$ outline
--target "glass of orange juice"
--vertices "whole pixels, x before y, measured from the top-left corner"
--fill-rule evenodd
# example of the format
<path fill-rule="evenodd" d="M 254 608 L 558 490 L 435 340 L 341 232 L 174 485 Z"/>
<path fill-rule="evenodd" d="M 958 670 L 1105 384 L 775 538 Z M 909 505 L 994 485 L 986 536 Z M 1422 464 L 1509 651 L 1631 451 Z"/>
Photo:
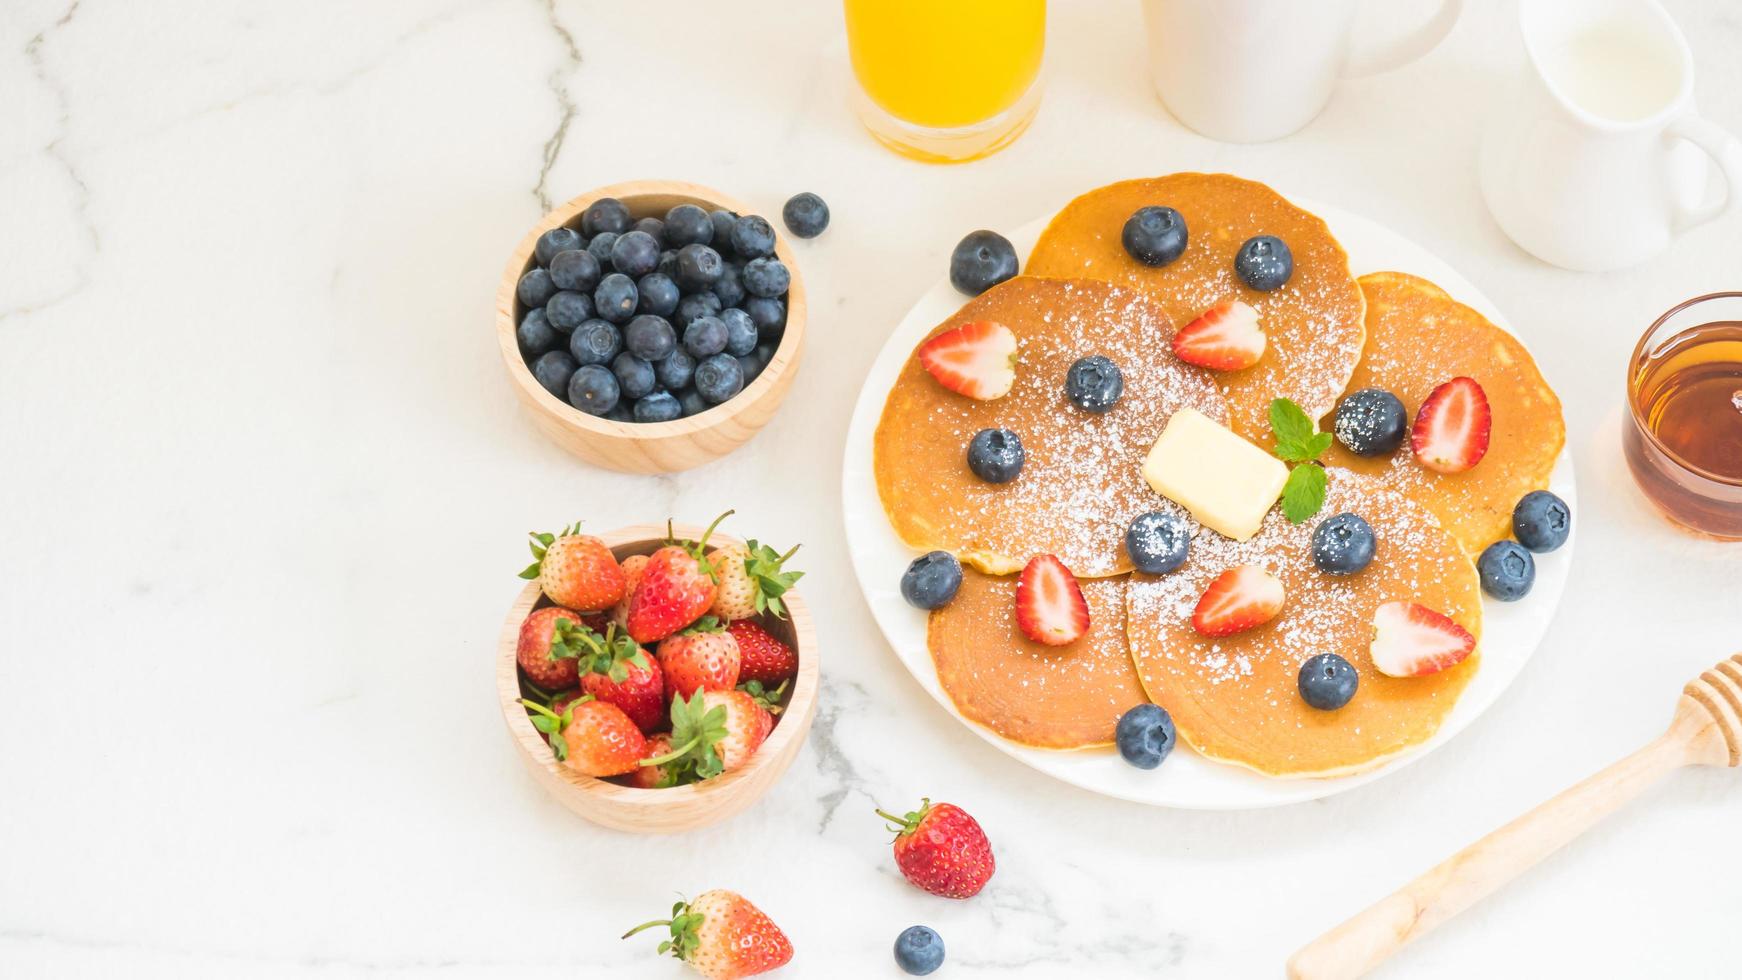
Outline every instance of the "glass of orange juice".
<path fill-rule="evenodd" d="M 865 125 L 884 144 L 907 156 L 930 162 L 958 162 L 985 156 L 1007 146 L 1029 125 L 1039 105 L 1045 37 L 1045 0 L 844 0 L 850 58 L 857 83 L 856 109 Z"/>

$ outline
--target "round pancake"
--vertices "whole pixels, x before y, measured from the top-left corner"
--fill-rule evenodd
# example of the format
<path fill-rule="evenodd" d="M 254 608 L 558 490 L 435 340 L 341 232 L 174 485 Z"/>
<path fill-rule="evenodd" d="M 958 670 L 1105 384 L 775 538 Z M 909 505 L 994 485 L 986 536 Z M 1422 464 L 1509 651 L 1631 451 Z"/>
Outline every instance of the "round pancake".
<path fill-rule="evenodd" d="M 1289 524 L 1278 507 L 1268 515 L 1258 536 L 1238 543 L 1206 530 L 1194 538 L 1186 565 L 1166 577 L 1133 576 L 1127 588 L 1127 630 L 1133 657 L 1147 694 L 1170 712 L 1182 737 L 1202 755 L 1276 776 L 1333 776 L 1366 769 L 1432 736 L 1477 669 L 1479 655 L 1438 674 L 1412 678 L 1390 678 L 1374 669 L 1369 652 L 1373 610 L 1388 600 L 1414 601 L 1440 611 L 1480 637 L 1481 605 L 1474 565 L 1428 511 L 1392 490 L 1343 470 L 1331 470 L 1328 500 L 1320 514 L 1298 526 Z M 1200 636 L 1189 624 L 1193 609 L 1208 584 L 1225 569 L 1240 564 L 1260 564 L 1283 581 L 1287 597 L 1283 611 L 1269 623 L 1231 637 Z M 1375 561 L 1356 576 L 1336 577 L 1318 571 L 1310 555 L 1310 536 L 1319 521 L 1346 510 L 1361 514 L 1376 531 Z M 1359 688 L 1351 703 L 1328 713 L 1308 707 L 1298 693 L 1297 673 L 1305 659 L 1324 652 L 1341 654 L 1359 673 Z"/>
<path fill-rule="evenodd" d="M 1513 337 L 1427 280 L 1401 273 L 1381 271 L 1358 280 L 1367 300 L 1365 352 L 1350 382 L 1350 391 L 1371 386 L 1386 389 L 1401 398 L 1411 419 L 1432 389 L 1457 376 L 1473 377 L 1483 388 L 1493 413 L 1490 445 L 1484 458 L 1471 470 L 1443 475 L 1418 464 L 1406 445 L 1388 457 L 1361 458 L 1335 443 L 1326 460 L 1380 480 L 1431 510 L 1472 556 L 1511 533 L 1511 513 L 1518 500 L 1529 491 L 1546 487 L 1566 437 L 1560 403 L 1527 350 Z"/>
<path fill-rule="evenodd" d="M 1178 361 L 1170 352 L 1171 326 L 1163 311 L 1142 293 L 1093 280 L 1052 280 L 1018 276 L 970 301 L 927 337 L 978 319 L 1002 322 L 1018 337 L 1018 361 L 1014 388 L 999 400 L 979 401 L 953 393 L 934 380 L 914 356 L 908 359 L 890 392 L 874 437 L 874 465 L 881 501 L 897 533 L 914 548 L 948 550 L 992 575 L 1016 572 L 1035 554 L 1052 553 L 1079 577 L 1100 577 L 1130 570 L 1122 538 L 1133 517 L 1150 510 L 1184 511 L 1155 493 L 1142 478 L 1141 463 L 1175 409 L 1190 406 L 1219 421 L 1228 420 L 1227 402 L 1202 372 Z M 1076 358 L 1101 353 L 1120 365 L 1124 392 L 1112 410 L 1098 415 L 1080 410 L 1064 396 L 1064 376 Z M 1001 485 L 981 481 L 966 465 L 966 447 L 977 430 L 1006 426 L 1019 434 L 1027 456 L 1016 480 Z"/>
<path fill-rule="evenodd" d="M 1223 299 L 1241 299 L 1257 310 L 1267 341 L 1267 351 L 1254 367 L 1216 376 L 1229 399 L 1233 430 L 1265 447 L 1272 445 L 1267 409 L 1274 398 L 1289 397 L 1317 420 L 1333 408 L 1359 358 L 1363 340 L 1362 299 L 1343 250 L 1321 219 L 1296 207 L 1265 185 L 1224 174 L 1183 173 L 1111 184 L 1076 198 L 1055 216 L 1032 251 L 1025 270 L 1029 275 L 1089 277 L 1146 290 L 1180 328 Z M 1187 221 L 1188 245 L 1181 257 L 1164 267 L 1149 267 L 1130 257 L 1121 243 L 1122 228 L 1135 210 L 1148 204 L 1175 207 Z M 1262 234 L 1276 235 L 1288 245 L 1294 260 L 1294 272 L 1286 285 L 1269 293 L 1248 288 L 1234 275 L 1233 256 L 1248 238 Z"/>
<path fill-rule="evenodd" d="M 1127 708 L 1147 701 L 1126 646 L 1123 578 L 1080 582 L 1090 613 L 1090 631 L 1078 641 L 1057 648 L 1030 642 L 1017 628 L 1014 611 L 1015 577 L 990 577 L 967 569 L 962 586 L 952 602 L 930 614 L 927 637 L 940 682 L 962 715 L 1012 741 L 1043 748 L 1070 749 L 1112 743 L 1116 721 Z"/>

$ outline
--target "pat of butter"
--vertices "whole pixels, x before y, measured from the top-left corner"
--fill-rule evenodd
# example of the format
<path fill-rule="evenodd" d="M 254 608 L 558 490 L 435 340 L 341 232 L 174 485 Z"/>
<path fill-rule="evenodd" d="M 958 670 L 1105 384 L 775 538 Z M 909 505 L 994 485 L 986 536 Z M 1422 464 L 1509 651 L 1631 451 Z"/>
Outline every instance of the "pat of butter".
<path fill-rule="evenodd" d="M 1283 462 L 1192 408 L 1182 408 L 1174 413 L 1143 464 L 1143 474 L 1152 489 L 1185 507 L 1199 522 L 1228 537 L 1244 542 L 1255 534 L 1286 483 L 1289 471 Z"/>

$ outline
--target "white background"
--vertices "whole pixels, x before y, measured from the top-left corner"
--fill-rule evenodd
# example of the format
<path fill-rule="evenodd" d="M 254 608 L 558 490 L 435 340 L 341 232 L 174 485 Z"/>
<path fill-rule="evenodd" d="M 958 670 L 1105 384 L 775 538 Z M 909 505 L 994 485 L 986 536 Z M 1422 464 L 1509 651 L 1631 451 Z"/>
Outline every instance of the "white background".
<path fill-rule="evenodd" d="M 1344 85 L 1323 117 L 1287 141 L 1250 148 L 1213 144 L 1177 126 L 1147 91 L 1136 3 L 1053 3 L 1049 91 L 1033 130 L 1000 156 L 962 168 L 923 167 L 882 151 L 850 118 L 837 3 L 138 3 L 23 1 L 0 7 L 0 777 L 0 976 L 678 976 L 682 968 L 616 936 L 686 892 L 729 886 L 755 899 L 795 940 L 794 976 L 894 975 L 888 947 L 902 926 L 925 921 L 945 935 L 949 976 L 1276 976 L 1290 950 L 1464 843 L 1657 733 L 1683 680 L 1742 645 L 1741 550 L 1675 533 L 1640 501 L 1617 452 L 1625 359 L 1655 314 L 1691 294 L 1740 285 L 1742 221 L 1694 231 L 1649 265 L 1603 277 L 1549 269 L 1507 243 L 1479 201 L 1472 161 L 1484 116 L 1521 55 L 1509 4 L 1476 3 L 1445 46 L 1406 70 Z M 1003 757 L 929 701 L 878 639 L 842 552 L 837 449 L 861 375 L 894 324 L 968 229 L 1013 226 L 1081 190 L 1119 178 L 1185 169 L 1230 169 L 1379 219 L 1446 258 L 1505 310 L 1562 396 L 1580 480 L 1580 550 L 1551 636 L 1514 687 L 1471 731 L 1399 775 L 1323 803 L 1228 815 L 1148 809 L 1079 793 Z M 745 816 L 675 840 L 624 836 L 592 829 L 544 797 L 514 760 L 493 702 L 490 656 L 529 531 L 584 517 L 597 529 L 667 516 L 702 522 L 733 505 L 736 532 L 797 542 L 826 655 L 823 703 L 808 745 L 782 783 Z M 812 306 L 808 355 L 785 411 L 743 452 L 680 477 L 627 477 L 585 468 L 539 436 L 517 409 L 495 351 L 491 304 L 506 253 L 549 204 L 606 182 L 659 175 L 707 182 L 774 212 L 791 192 L 814 189 L 831 203 L 834 225 L 799 251 Z M 1742 856 L 1733 845 L 1742 781 L 1729 772 L 1687 772 L 1395 962 L 1391 976 L 1726 975 L 1742 894 Z M 903 807 L 924 794 L 966 805 L 993 836 L 1000 868 L 987 892 L 965 904 L 922 896 L 898 878 L 872 803 Z M 1698 97 L 1708 116 L 1742 131 L 1742 12 L 1726 0 L 1672 0 L 1699 62 Z M 1362 26 L 1383 34 L 1426 14 L 1418 0 L 1370 10 Z"/>

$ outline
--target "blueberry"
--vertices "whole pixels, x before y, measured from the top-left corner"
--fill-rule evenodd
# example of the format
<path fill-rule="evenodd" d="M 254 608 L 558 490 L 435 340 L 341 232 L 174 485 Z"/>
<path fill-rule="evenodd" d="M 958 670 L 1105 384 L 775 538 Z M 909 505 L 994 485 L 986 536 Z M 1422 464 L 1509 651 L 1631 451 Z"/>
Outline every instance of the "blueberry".
<path fill-rule="evenodd" d="M 611 265 L 611 254 L 618 235 L 613 232 L 602 232 L 591 239 L 587 246 L 588 253 L 592 255 L 602 268 Z"/>
<path fill-rule="evenodd" d="M 678 285 L 668 276 L 657 271 L 642 277 L 637 283 L 638 301 L 637 312 L 669 317 L 674 313 L 679 303 L 681 294 Z"/>
<path fill-rule="evenodd" d="M 1014 480 L 1021 471 L 1025 458 L 1025 453 L 1019 436 L 1012 430 L 1000 428 L 989 428 L 978 431 L 969 442 L 967 453 L 968 465 L 975 475 L 987 482 L 1001 484 Z"/>
<path fill-rule="evenodd" d="M 550 351 L 537 358 L 532 365 L 532 372 L 538 383 L 558 399 L 565 398 L 570 379 L 575 372 L 577 365 L 573 358 L 563 351 Z"/>
<path fill-rule="evenodd" d="M 1300 668 L 1297 679 L 1298 690 L 1302 698 L 1310 707 L 1325 711 L 1337 710 L 1346 705 L 1355 696 L 1359 682 L 1358 672 L 1346 659 L 1336 653 L 1322 653 L 1307 659 Z"/>
<path fill-rule="evenodd" d="M 957 594 L 963 578 L 962 566 L 957 558 L 948 552 L 939 550 L 928 553 L 913 560 L 903 574 L 900 581 L 900 590 L 904 599 L 914 607 L 927 610 L 936 609 L 950 602 Z"/>
<path fill-rule="evenodd" d="M 648 423 L 672 421 L 680 417 L 682 413 L 681 405 L 677 397 L 666 391 L 656 391 L 636 401 L 633 407 L 633 420 L 639 423 Z"/>
<path fill-rule="evenodd" d="M 915 925 L 904 930 L 897 938 L 894 945 L 894 956 L 899 967 L 909 975 L 927 975 L 937 970 L 944 960 L 945 953 L 943 941 L 935 931 L 925 926 Z"/>
<path fill-rule="evenodd" d="M 552 281 L 558 289 L 591 292 L 597 285 L 602 273 L 601 265 L 594 256 L 583 248 L 576 247 L 559 252 L 551 260 L 549 271 Z"/>
<path fill-rule="evenodd" d="M 624 350 L 613 359 L 611 369 L 620 386 L 622 395 L 632 399 L 638 399 L 648 394 L 656 387 L 657 381 L 654 369 L 650 363 Z"/>
<path fill-rule="evenodd" d="M 678 396 L 683 417 L 691 417 L 700 414 L 712 406 L 691 386 L 683 390 Z"/>
<path fill-rule="evenodd" d="M 1515 537 L 1529 551 L 1543 553 L 1554 551 L 1565 542 L 1570 532 L 1570 510 L 1562 499 L 1547 490 L 1537 490 L 1527 494 L 1515 505 L 1512 524 Z"/>
<path fill-rule="evenodd" d="M 610 363 L 622 350 L 622 337 L 617 327 L 607 321 L 597 318 L 586 321 L 576 328 L 569 341 L 569 352 L 580 365 L 602 365 Z"/>
<path fill-rule="evenodd" d="M 762 367 L 766 367 L 772 360 L 779 346 L 777 342 L 766 340 L 759 342 L 754 352 L 755 356 Z"/>
<path fill-rule="evenodd" d="M 683 348 L 695 358 L 709 357 L 726 349 L 728 337 L 728 330 L 724 321 L 715 316 L 703 316 L 691 321 L 683 333 Z"/>
<path fill-rule="evenodd" d="M 786 307 L 781 300 L 769 297 L 751 296 L 744 301 L 742 308 L 749 316 L 756 328 L 763 336 L 777 338 L 783 334 L 786 323 Z"/>
<path fill-rule="evenodd" d="M 752 296 L 772 298 L 784 295 L 790 284 L 790 272 L 778 258 L 762 257 L 748 261 L 742 269 L 741 276 L 744 287 Z"/>
<path fill-rule="evenodd" d="M 689 244 L 678 250 L 676 281 L 687 291 L 695 292 L 710 288 L 718 281 L 722 274 L 724 263 L 718 252 L 710 246 L 699 244 Z"/>
<path fill-rule="evenodd" d="M 1245 241 L 1235 256 L 1234 267 L 1237 275 L 1249 288 L 1266 292 L 1279 288 L 1288 282 L 1293 272 L 1292 256 L 1287 244 L 1275 236 L 1259 235 Z"/>
<path fill-rule="evenodd" d="M 547 303 L 545 310 L 552 326 L 566 334 L 571 332 L 583 322 L 594 317 L 595 311 L 593 300 L 587 294 L 571 291 L 559 291 L 553 295 Z"/>
<path fill-rule="evenodd" d="M 522 319 L 516 330 L 518 344 L 524 356 L 534 358 L 561 345 L 564 341 L 563 336 L 550 324 L 545 309 L 532 309 Z"/>
<path fill-rule="evenodd" d="M 655 364 L 656 377 L 660 385 L 669 390 L 679 390 L 688 386 L 691 382 L 698 359 L 681 348 L 676 348 L 662 360 Z"/>
<path fill-rule="evenodd" d="M 706 245 L 712 243 L 714 231 L 713 221 L 707 212 L 692 204 L 680 204 L 669 210 L 665 219 L 666 242 L 673 247 L 681 249 L 684 245 L 695 244 Z"/>
<path fill-rule="evenodd" d="M 739 365 L 744 385 L 748 385 L 761 371 L 763 364 L 753 352 L 752 354 L 734 357 Z"/>
<path fill-rule="evenodd" d="M 664 223 L 660 218 L 650 216 L 639 219 L 633 226 L 633 230 L 641 231 L 651 236 L 662 249 L 665 247 L 665 228 Z"/>
<path fill-rule="evenodd" d="M 726 308 L 740 306 L 749 294 L 742 283 L 740 264 L 723 263 L 720 275 L 710 289 Z"/>
<path fill-rule="evenodd" d="M 1123 390 L 1122 374 L 1118 366 L 1108 358 L 1100 355 L 1092 355 L 1077 359 L 1066 372 L 1065 391 L 1070 400 L 1083 410 L 1097 414 L 1110 410 L 1120 398 Z"/>
<path fill-rule="evenodd" d="M 1338 404 L 1334 415 L 1333 430 L 1338 441 L 1354 454 L 1369 457 L 1389 454 L 1401 445 L 1409 430 L 1409 420 L 1403 403 L 1394 394 L 1379 388 L 1364 388 L 1348 394 Z"/>
<path fill-rule="evenodd" d="M 539 265 L 549 267 L 555 255 L 565 250 L 580 249 L 583 244 L 581 235 L 574 230 L 566 227 L 559 227 L 543 233 L 537 240 L 535 246 L 535 257 Z"/>
<path fill-rule="evenodd" d="M 670 323 L 662 317 L 651 315 L 640 315 L 633 318 L 623 330 L 625 349 L 637 357 L 650 362 L 662 360 L 675 350 L 677 343 L 676 332 Z"/>
<path fill-rule="evenodd" d="M 728 332 L 724 351 L 734 356 L 743 356 L 753 351 L 758 342 L 759 332 L 753 317 L 743 309 L 728 309 L 720 312 L 719 317 Z"/>
<path fill-rule="evenodd" d="M 803 239 L 815 238 L 827 228 L 830 218 L 829 206 L 817 195 L 810 192 L 802 192 L 789 199 L 784 205 L 782 215 L 786 227 L 796 236 Z"/>
<path fill-rule="evenodd" d="M 596 288 L 593 296 L 596 316 L 614 323 L 624 323 L 634 316 L 638 303 L 638 293 L 634 280 L 621 273 L 613 273 L 604 277 Z"/>
<path fill-rule="evenodd" d="M 1003 236 L 988 230 L 977 230 L 964 237 L 955 247 L 950 262 L 950 279 L 955 288 L 968 295 L 978 295 L 995 285 L 1016 276 L 1019 270 L 1018 258 L 1010 241 Z"/>
<path fill-rule="evenodd" d="M 591 205 L 582 213 L 581 230 L 587 236 L 594 237 L 603 232 L 619 234 L 628 230 L 631 226 L 631 218 L 628 208 L 620 201 L 614 198 L 602 198 Z"/>
<path fill-rule="evenodd" d="M 723 403 L 739 393 L 744 381 L 741 366 L 733 356 L 723 353 L 700 360 L 695 368 L 694 385 L 704 400 L 712 404 Z"/>
<path fill-rule="evenodd" d="M 1489 545 L 1480 555 L 1477 564 L 1481 586 L 1491 597 L 1508 602 L 1515 601 L 1527 595 L 1533 586 L 1535 573 L 1534 560 L 1530 552 L 1518 543 L 1510 540 L 1502 540 Z"/>
<path fill-rule="evenodd" d="M 675 249 L 668 248 L 661 253 L 656 272 L 667 276 L 675 281 L 677 274 L 677 253 Z"/>
<path fill-rule="evenodd" d="M 684 295 L 680 300 L 672 322 L 680 329 L 684 329 L 695 319 L 702 316 L 718 315 L 722 308 L 719 299 L 710 292 L 699 292 Z"/>
<path fill-rule="evenodd" d="M 603 417 L 614 422 L 634 422 L 633 413 L 630 400 L 626 399 L 619 399 L 618 403 L 608 412 Z"/>
<path fill-rule="evenodd" d="M 526 308 L 541 308 L 556 291 L 549 272 L 542 268 L 535 268 L 526 272 L 517 282 L 517 297 Z"/>
<path fill-rule="evenodd" d="M 1166 710 L 1151 702 L 1134 706 L 1123 713 L 1118 720 L 1115 731 L 1117 750 L 1126 762 L 1138 768 L 1150 770 L 1160 767 L 1178 742 L 1174 723 Z"/>
<path fill-rule="evenodd" d="M 1188 557 L 1193 532 L 1190 523 L 1180 516 L 1162 512 L 1149 512 L 1135 518 L 1125 534 L 1126 549 L 1136 570 L 1148 574 L 1166 574 L 1180 567 Z"/>
<path fill-rule="evenodd" d="M 725 252 L 732 248 L 730 238 L 733 225 L 737 219 L 737 215 L 731 211 L 723 209 L 716 209 L 710 213 L 710 219 L 713 226 L 713 234 L 711 242 L 718 250 Z"/>
<path fill-rule="evenodd" d="M 617 377 L 602 365 L 593 364 L 580 367 L 568 382 L 566 396 L 570 404 L 583 411 L 596 416 L 604 416 L 619 404 L 622 393 Z"/>
<path fill-rule="evenodd" d="M 1370 564 L 1374 557 L 1377 537 L 1368 522 L 1355 513 L 1341 513 L 1324 520 L 1314 530 L 1311 541 L 1314 564 L 1322 571 L 1332 575 L 1348 575 L 1360 572 Z"/>
<path fill-rule="evenodd" d="M 1143 264 L 1157 267 L 1166 265 L 1178 259 L 1187 246 L 1188 234 L 1184 217 L 1172 207 L 1146 206 L 1133 213 L 1123 227 L 1122 242 L 1127 253 Z"/>
<path fill-rule="evenodd" d="M 756 215 L 739 217 L 734 223 L 731 233 L 731 247 L 737 258 L 745 261 L 774 254 L 775 234 L 772 227 L 766 219 Z"/>
<path fill-rule="evenodd" d="M 652 272 L 656 269 L 661 251 L 659 244 L 649 233 L 633 230 L 619 236 L 613 244 L 611 252 L 612 264 L 616 271 L 633 278 L 638 278 Z"/>

